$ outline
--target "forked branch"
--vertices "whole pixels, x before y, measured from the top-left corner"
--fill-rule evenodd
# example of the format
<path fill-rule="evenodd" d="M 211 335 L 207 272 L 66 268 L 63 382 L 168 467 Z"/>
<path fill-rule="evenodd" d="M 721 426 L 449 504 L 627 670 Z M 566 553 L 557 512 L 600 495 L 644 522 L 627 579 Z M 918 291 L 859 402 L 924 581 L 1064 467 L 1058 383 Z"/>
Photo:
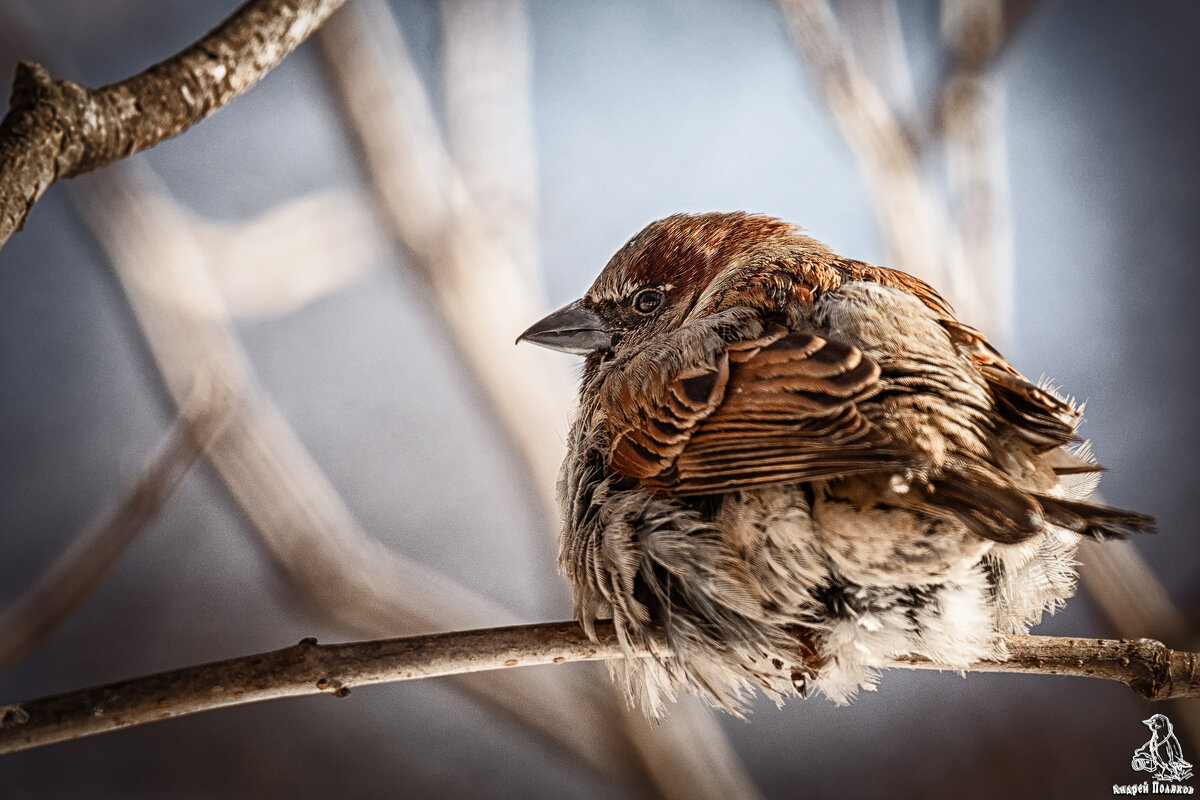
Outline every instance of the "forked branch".
<path fill-rule="evenodd" d="M 276 651 L 196 666 L 32 701 L 0 706 L 0 753 L 7 753 L 207 710 L 289 696 L 324 693 L 344 698 L 356 686 L 526 666 L 620 658 L 623 654 L 611 624 L 597 625 L 597 641 L 590 641 L 575 622 L 556 622 L 321 646 L 312 638 Z M 1030 673 L 1103 678 L 1123 683 L 1143 696 L 1155 700 L 1200 697 L 1200 653 L 1173 651 L 1153 639 L 1112 640 L 1035 636 L 1010 636 L 1005 639 L 1009 660 L 973 664 L 968 671 Z M 930 662 L 916 658 L 899 660 L 895 666 L 920 669 L 946 669 Z"/>
<path fill-rule="evenodd" d="M 23 62 L 17 66 L 8 114 L 0 121 L 0 247 L 22 226 L 31 208 L 54 181 L 86 173 L 150 147 L 189 128 L 257 83 L 270 69 L 315 31 L 345 0 L 249 0 L 209 34 L 177 54 L 128 79 L 94 90 L 67 80 L 53 80 L 41 65 Z"/>

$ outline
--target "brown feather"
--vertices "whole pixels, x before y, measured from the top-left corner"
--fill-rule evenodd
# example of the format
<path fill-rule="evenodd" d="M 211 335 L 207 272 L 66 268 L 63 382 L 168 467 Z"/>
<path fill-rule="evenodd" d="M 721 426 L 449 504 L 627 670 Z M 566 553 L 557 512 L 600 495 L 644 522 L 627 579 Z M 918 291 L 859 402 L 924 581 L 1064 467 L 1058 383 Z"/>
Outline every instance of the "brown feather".
<path fill-rule="evenodd" d="M 712 365 L 701 365 L 681 372 L 665 386 L 660 398 L 647 398 L 652 402 L 643 412 L 638 425 L 621 431 L 614 437 L 610 457 L 610 466 L 627 477 L 644 478 L 654 476 L 669 468 L 687 442 L 691 430 L 699 420 L 711 413 L 723 397 L 729 374 L 729 358 L 722 352 Z"/>
<path fill-rule="evenodd" d="M 1075 423 L 1079 417 L 1074 408 L 1019 376 L 1014 376 L 998 367 L 988 364 L 980 366 L 980 373 L 987 382 L 997 403 L 997 409 L 1017 430 L 1023 437 L 1041 452 L 1078 441 L 1079 437 L 1075 433 Z"/>
<path fill-rule="evenodd" d="M 724 392 L 710 413 L 686 415 L 672 400 L 684 378 L 671 380 L 668 399 L 656 404 L 660 415 L 647 415 L 642 423 L 617 432 L 610 464 L 619 473 L 644 480 L 644 485 L 683 495 L 727 491 L 800 480 L 822 480 L 904 467 L 906 455 L 858 411 L 855 405 L 879 391 L 879 367 L 853 346 L 826 339 L 810 331 L 798 330 L 760 347 L 733 346 L 719 361 L 728 367 L 726 380 L 712 382 Z M 696 397 L 692 411 L 712 406 L 715 393 Z"/>
<path fill-rule="evenodd" d="M 1153 517 L 1135 512 L 1085 502 L 1068 500 L 1062 498 L 1039 496 L 1048 521 L 1053 524 L 1096 539 L 1113 538 L 1125 538 L 1132 534 L 1151 534 L 1156 532 L 1156 522 Z"/>
<path fill-rule="evenodd" d="M 951 318 L 938 320 L 958 349 L 976 365 L 989 386 L 997 402 L 997 410 L 1011 423 L 1024 438 L 1043 452 L 1079 440 L 1074 431 L 1079 415 L 1072 406 L 1032 383 L 1008 363 L 977 329 Z"/>

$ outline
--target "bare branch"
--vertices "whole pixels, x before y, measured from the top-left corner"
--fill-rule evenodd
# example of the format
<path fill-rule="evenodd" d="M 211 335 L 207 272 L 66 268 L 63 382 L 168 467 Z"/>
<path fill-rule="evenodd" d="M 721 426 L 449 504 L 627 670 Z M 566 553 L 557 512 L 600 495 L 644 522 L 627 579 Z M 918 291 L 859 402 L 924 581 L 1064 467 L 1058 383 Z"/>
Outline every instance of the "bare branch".
<path fill-rule="evenodd" d="M 20 228 L 33 205 L 55 180 L 92 171 L 177 135 L 250 88 L 321 25 L 345 0 L 252 0 L 244 4 L 220 26 L 185 50 L 131 78 L 94 90 L 66 80 L 53 81 L 43 67 L 23 61 L 16 69 L 9 111 L 0 124 L 0 247 Z"/>
<path fill-rule="evenodd" d="M 619 653 L 614 633 L 599 645 L 590 642 L 575 622 L 535 626 L 522 626 L 349 644 L 319 645 L 312 638 L 281 650 L 183 669 L 29 703 L 0 706 L 0 753 L 21 749 L 207 710 L 283 697 L 325 692 L 341 698 L 350 694 L 350 687 L 389 681 L 472 673 L 512 666 L 556 663 L 611 657 Z"/>
<path fill-rule="evenodd" d="M 30 588 L 0 615 L 0 673 L 15 665 L 64 621 L 81 601 L 95 588 L 117 559 L 159 512 L 212 441 L 220 432 L 228 415 L 231 398 L 217 386 L 202 386 L 187 402 L 165 436 L 145 471 L 126 491 L 117 503 L 100 514 Z"/>
<path fill-rule="evenodd" d="M 320 645 L 312 638 L 280 650 L 192 667 L 36 700 L 0 706 L 0 754 L 209 710 L 289 696 L 323 693 L 346 698 L 352 687 L 510 668 L 624 657 L 611 624 L 598 624 L 596 641 L 590 641 L 575 622 L 557 622 L 344 644 Z M 1005 637 L 1009 658 L 1003 662 L 979 662 L 969 671 L 1048 674 L 1101 678 L 1121 682 L 1151 700 L 1200 696 L 1200 654 L 1172 651 L 1154 640 L 1110 640 L 1028 636 Z M 896 666 L 919 669 L 945 669 L 926 661 L 904 658 Z"/>
<path fill-rule="evenodd" d="M 1160 642 L 1148 638 L 1116 640 L 1042 636 L 1012 635 L 1003 639 L 1009 657 L 1003 662 L 977 662 L 964 671 L 1057 675 L 1098 678 L 1120 682 L 1148 700 L 1191 699 L 1200 698 L 1200 653 L 1171 650 Z M 906 659 L 896 666 L 918 669 L 946 669 L 924 660 Z"/>

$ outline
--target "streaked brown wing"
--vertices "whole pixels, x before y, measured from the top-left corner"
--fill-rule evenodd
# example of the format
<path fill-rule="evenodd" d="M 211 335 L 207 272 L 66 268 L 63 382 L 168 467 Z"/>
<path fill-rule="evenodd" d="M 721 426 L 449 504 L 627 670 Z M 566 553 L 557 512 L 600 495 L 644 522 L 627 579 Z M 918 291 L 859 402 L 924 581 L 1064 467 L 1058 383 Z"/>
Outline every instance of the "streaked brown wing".
<path fill-rule="evenodd" d="M 646 486 L 668 489 L 679 494 L 706 494 L 800 480 L 817 480 L 898 468 L 906 462 L 887 436 L 862 415 L 855 405 L 879 391 L 879 367 L 854 347 L 810 332 L 787 332 L 776 327 L 756 341 L 731 345 L 704 368 L 695 367 L 674 380 L 642 424 L 631 425 L 614 436 L 610 464 L 617 472 L 641 479 Z"/>
<path fill-rule="evenodd" d="M 715 330 L 706 330 L 697 325 L 694 330 L 683 330 L 662 348 L 652 348 L 636 356 L 613 380 L 606 382 L 602 398 L 612 426 L 608 464 L 616 471 L 632 478 L 652 478 L 672 469 L 677 458 L 687 445 L 699 423 L 713 414 L 725 397 L 731 360 L 757 351 L 788 334 L 782 325 L 763 326 L 753 321 L 761 335 L 748 340 L 729 343 Z"/>

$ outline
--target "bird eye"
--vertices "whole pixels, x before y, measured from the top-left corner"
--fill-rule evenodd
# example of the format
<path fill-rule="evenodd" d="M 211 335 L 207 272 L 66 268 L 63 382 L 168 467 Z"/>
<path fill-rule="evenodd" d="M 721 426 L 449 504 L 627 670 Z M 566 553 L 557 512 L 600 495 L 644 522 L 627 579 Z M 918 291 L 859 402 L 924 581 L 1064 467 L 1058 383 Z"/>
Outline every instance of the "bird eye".
<path fill-rule="evenodd" d="M 663 292 L 657 289 L 643 289 L 634 296 L 632 305 L 635 310 L 642 314 L 648 314 L 654 311 L 661 303 L 663 299 Z"/>

